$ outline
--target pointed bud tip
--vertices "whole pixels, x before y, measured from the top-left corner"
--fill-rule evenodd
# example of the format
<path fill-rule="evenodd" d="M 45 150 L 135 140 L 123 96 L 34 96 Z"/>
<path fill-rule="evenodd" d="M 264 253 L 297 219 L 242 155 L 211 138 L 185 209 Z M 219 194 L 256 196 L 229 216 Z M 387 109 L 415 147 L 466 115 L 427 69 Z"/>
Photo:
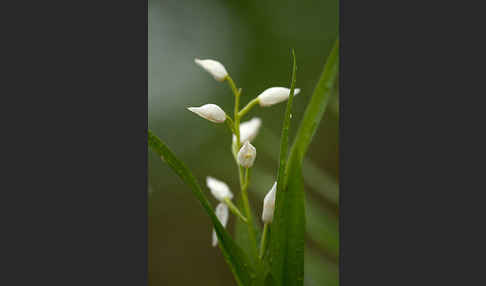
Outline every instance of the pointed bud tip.
<path fill-rule="evenodd" d="M 266 195 L 264 199 L 262 215 L 262 221 L 265 223 L 271 223 L 273 220 L 274 211 L 276 194 L 277 182 L 275 182 L 270 190 Z"/>
<path fill-rule="evenodd" d="M 227 198 L 231 200 L 233 197 L 233 195 L 229 188 L 227 184 L 219 180 L 209 176 L 207 176 L 206 179 L 206 184 L 207 186 L 210 190 L 212 194 L 218 201 L 223 202 Z"/>
<path fill-rule="evenodd" d="M 226 115 L 224 111 L 218 106 L 214 104 L 205 104 L 205 105 L 198 107 L 187 107 L 188 110 L 198 115 L 203 118 L 215 123 L 223 123 L 226 119 Z"/>
<path fill-rule="evenodd" d="M 213 76 L 217 81 L 222 82 L 225 80 L 228 75 L 228 74 L 224 66 L 219 62 L 214 60 L 208 59 L 202 59 L 196 58 L 195 57 L 194 62 L 205 70 Z"/>
<path fill-rule="evenodd" d="M 281 87 L 271 87 L 262 92 L 258 97 L 258 101 L 260 105 L 260 106 L 265 107 L 277 104 L 278 103 L 282 102 L 288 99 L 290 94 L 290 90 L 289 88 Z M 300 93 L 300 89 L 298 88 L 294 88 L 294 96 Z"/>

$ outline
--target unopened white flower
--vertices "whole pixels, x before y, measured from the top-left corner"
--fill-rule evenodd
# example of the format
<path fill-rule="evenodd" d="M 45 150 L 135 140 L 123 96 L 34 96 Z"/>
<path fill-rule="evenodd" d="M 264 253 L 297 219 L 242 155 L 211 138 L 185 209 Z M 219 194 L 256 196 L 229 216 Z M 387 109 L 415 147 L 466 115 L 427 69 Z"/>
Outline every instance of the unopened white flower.
<path fill-rule="evenodd" d="M 196 64 L 200 66 L 205 70 L 211 74 L 217 81 L 223 82 L 228 74 L 225 68 L 220 62 L 214 60 L 208 59 L 204 59 L 202 60 L 197 58 L 194 60 Z"/>
<path fill-rule="evenodd" d="M 264 199 L 262 217 L 262 221 L 265 223 L 271 223 L 273 220 L 274 211 L 275 207 L 275 202 L 276 194 L 277 182 L 275 182 L 271 189 L 267 194 Z"/>
<path fill-rule="evenodd" d="M 214 104 L 206 104 L 199 107 L 188 107 L 187 109 L 192 112 L 195 113 L 201 117 L 215 123 L 223 123 L 226 119 L 226 115 L 224 111 L 218 106 Z"/>
<path fill-rule="evenodd" d="M 233 197 L 233 195 L 229 188 L 227 184 L 212 177 L 208 176 L 206 179 L 206 183 L 212 194 L 218 201 L 223 202 L 224 202 L 225 198 L 228 198 L 230 201 Z"/>
<path fill-rule="evenodd" d="M 238 164 L 246 168 L 249 168 L 253 166 L 256 156 L 256 149 L 252 144 L 247 141 L 246 141 L 241 148 L 238 153 L 237 158 Z"/>
<path fill-rule="evenodd" d="M 242 144 L 248 141 L 249 142 L 253 141 L 253 140 L 256 136 L 257 135 L 261 125 L 261 119 L 257 117 L 255 117 L 250 120 L 245 122 L 240 123 L 240 141 Z M 234 135 L 233 135 L 233 141 L 235 144 L 236 140 L 236 136 Z"/>
<path fill-rule="evenodd" d="M 259 102 L 260 106 L 264 107 L 273 105 L 284 101 L 288 99 L 290 93 L 290 89 L 282 87 L 273 87 L 267 89 L 261 93 L 258 97 Z M 300 92 L 300 88 L 295 88 L 294 91 L 294 95 L 296 95 Z"/>
<path fill-rule="evenodd" d="M 219 203 L 216 208 L 215 213 L 216 216 L 223 226 L 224 227 L 226 227 L 228 220 L 229 214 L 228 207 L 227 205 L 223 203 Z M 217 235 L 213 227 L 212 240 L 212 246 L 214 247 L 217 245 L 218 241 Z"/>

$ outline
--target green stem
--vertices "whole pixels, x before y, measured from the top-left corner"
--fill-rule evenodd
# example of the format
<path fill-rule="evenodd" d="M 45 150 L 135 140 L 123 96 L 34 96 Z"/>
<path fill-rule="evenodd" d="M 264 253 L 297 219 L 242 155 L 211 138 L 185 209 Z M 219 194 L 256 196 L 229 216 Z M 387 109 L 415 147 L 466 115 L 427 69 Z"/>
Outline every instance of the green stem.
<path fill-rule="evenodd" d="M 239 109 L 240 93 L 237 89 L 235 84 L 231 77 L 228 74 L 227 79 L 228 83 L 235 97 L 234 116 L 234 132 L 237 138 L 237 147 L 238 151 L 241 146 L 240 145 L 240 132 L 239 127 L 240 119 L 238 115 Z"/>
<path fill-rule="evenodd" d="M 249 184 L 250 169 L 249 168 L 245 168 L 245 184 L 244 188 L 247 189 Z"/>
<path fill-rule="evenodd" d="M 259 100 L 258 97 L 257 97 L 252 100 L 242 109 L 241 110 L 238 114 L 239 117 L 241 118 L 252 109 L 255 105 L 259 104 Z"/>
<path fill-rule="evenodd" d="M 225 198 L 224 201 L 231 211 L 240 218 L 243 222 L 247 223 L 248 221 L 241 213 L 238 209 L 231 201 L 229 198 Z"/>
<path fill-rule="evenodd" d="M 256 232 L 254 225 L 249 202 L 248 197 L 247 190 L 249 179 L 248 169 L 247 172 L 244 176 L 243 171 L 243 167 L 239 166 L 237 162 L 236 163 L 238 167 L 241 192 L 242 200 L 245 214 L 247 221 L 249 237 L 251 242 L 252 246 L 253 257 L 257 257 L 258 252 L 255 232 Z M 227 79 L 228 83 L 235 97 L 234 116 L 234 133 L 236 137 L 236 148 L 233 149 L 233 152 L 237 152 L 241 147 L 240 136 L 240 127 L 239 104 L 240 100 L 241 90 L 242 89 L 238 90 L 232 78 L 228 74 Z M 236 162 L 236 155 L 235 160 Z"/>
<path fill-rule="evenodd" d="M 248 197 L 247 188 L 249 184 L 248 183 L 245 179 L 249 179 L 248 169 L 246 169 L 246 173 L 247 174 L 243 175 L 243 167 L 239 166 L 240 183 L 242 200 L 245 213 L 248 223 L 247 222 L 248 228 L 249 236 L 252 246 L 252 250 L 254 253 L 254 257 L 256 257 L 257 253 L 257 244 L 255 230 Z"/>
<path fill-rule="evenodd" d="M 267 234 L 268 228 L 268 223 L 265 223 L 263 228 L 263 232 L 261 240 L 260 245 L 259 259 L 261 260 L 263 257 L 264 252 L 265 248 Z"/>
<path fill-rule="evenodd" d="M 234 128 L 234 124 L 232 118 L 227 115 L 226 114 L 226 119 L 225 121 L 229 128 L 232 133 L 235 133 Z"/>
<path fill-rule="evenodd" d="M 238 89 L 237 89 L 235 84 L 232 78 L 228 75 L 227 78 L 228 83 L 231 89 L 235 96 L 238 94 L 239 94 Z"/>

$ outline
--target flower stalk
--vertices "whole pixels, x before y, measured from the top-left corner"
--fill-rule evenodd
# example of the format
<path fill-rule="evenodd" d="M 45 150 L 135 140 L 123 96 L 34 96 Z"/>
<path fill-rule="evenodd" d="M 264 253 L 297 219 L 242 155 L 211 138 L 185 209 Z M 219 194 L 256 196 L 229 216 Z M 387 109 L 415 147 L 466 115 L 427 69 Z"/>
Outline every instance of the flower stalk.
<path fill-rule="evenodd" d="M 245 216 L 243 216 L 237 207 L 232 203 L 230 199 L 226 198 L 225 197 L 224 202 L 229 208 L 231 212 L 232 212 L 242 220 L 243 222 L 247 223 L 248 221 Z"/>
<path fill-rule="evenodd" d="M 249 182 L 249 178 L 248 169 L 243 167 L 238 164 L 237 158 L 235 158 L 236 163 L 238 168 L 242 202 L 247 222 L 249 237 L 251 244 L 252 252 L 253 250 L 255 257 L 257 254 L 257 250 L 256 231 L 254 227 L 248 196 L 247 189 Z M 226 79 L 235 97 L 234 114 L 234 128 L 236 140 L 235 146 L 236 150 L 240 150 L 241 146 L 240 135 L 240 124 L 239 105 L 241 92 L 237 88 L 232 78 L 228 75 Z"/>
<path fill-rule="evenodd" d="M 268 228 L 268 223 L 265 223 L 263 227 L 263 231 L 262 236 L 260 243 L 259 257 L 260 261 L 263 257 L 266 245 L 267 236 Z"/>
<path fill-rule="evenodd" d="M 235 84 L 232 78 L 228 75 L 227 75 L 226 79 L 235 97 L 234 116 L 234 129 L 237 140 L 237 148 L 239 151 L 240 145 L 240 131 L 239 129 L 240 117 L 238 116 L 239 108 L 240 93 Z"/>
<path fill-rule="evenodd" d="M 226 121 L 225 121 L 227 124 L 229 128 L 232 133 L 235 133 L 234 126 L 235 126 L 233 121 L 232 118 L 227 115 L 226 116 Z"/>
<path fill-rule="evenodd" d="M 241 118 L 247 113 L 255 106 L 259 104 L 259 100 L 257 96 L 256 98 L 252 99 L 238 114 L 239 117 Z"/>

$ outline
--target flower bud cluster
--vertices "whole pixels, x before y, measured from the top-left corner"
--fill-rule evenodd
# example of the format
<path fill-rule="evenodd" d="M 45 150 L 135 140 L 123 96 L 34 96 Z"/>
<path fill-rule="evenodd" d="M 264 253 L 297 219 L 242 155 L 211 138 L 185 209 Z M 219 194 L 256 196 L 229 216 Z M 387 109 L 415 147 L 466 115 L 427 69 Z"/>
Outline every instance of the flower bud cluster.
<path fill-rule="evenodd" d="M 242 190 L 247 191 L 249 174 L 248 168 L 253 167 L 256 157 L 256 149 L 251 142 L 256 138 L 262 123 L 261 118 L 255 117 L 250 120 L 240 123 L 240 119 L 255 106 L 268 107 L 282 102 L 288 100 L 290 93 L 290 89 L 283 87 L 272 87 L 265 90 L 248 103 L 246 107 L 240 110 L 238 105 L 241 89 L 238 90 L 226 69 L 220 62 L 210 59 L 199 59 L 195 58 L 195 63 L 209 73 L 213 78 L 219 82 L 227 81 L 236 97 L 235 110 L 234 119 L 231 119 L 222 108 L 215 104 L 207 104 L 197 107 L 187 107 L 188 110 L 209 121 L 215 123 L 227 123 L 232 133 L 233 154 L 238 165 L 244 168 L 245 172 L 244 180 L 240 175 Z M 226 183 L 209 176 L 206 179 L 206 184 L 212 194 L 219 203 L 214 211 L 217 218 L 221 223 L 223 227 L 226 227 L 229 217 L 229 211 L 237 215 L 246 223 L 250 223 L 232 202 L 233 194 Z M 277 184 L 276 181 L 265 197 L 263 203 L 262 221 L 266 224 L 273 222 Z M 218 236 L 213 228 L 212 239 L 212 246 L 218 245 Z M 300 89 L 295 87 L 294 95 L 300 94 Z M 250 215 L 246 209 L 248 220 Z M 237 133 L 240 136 L 238 141 Z"/>

